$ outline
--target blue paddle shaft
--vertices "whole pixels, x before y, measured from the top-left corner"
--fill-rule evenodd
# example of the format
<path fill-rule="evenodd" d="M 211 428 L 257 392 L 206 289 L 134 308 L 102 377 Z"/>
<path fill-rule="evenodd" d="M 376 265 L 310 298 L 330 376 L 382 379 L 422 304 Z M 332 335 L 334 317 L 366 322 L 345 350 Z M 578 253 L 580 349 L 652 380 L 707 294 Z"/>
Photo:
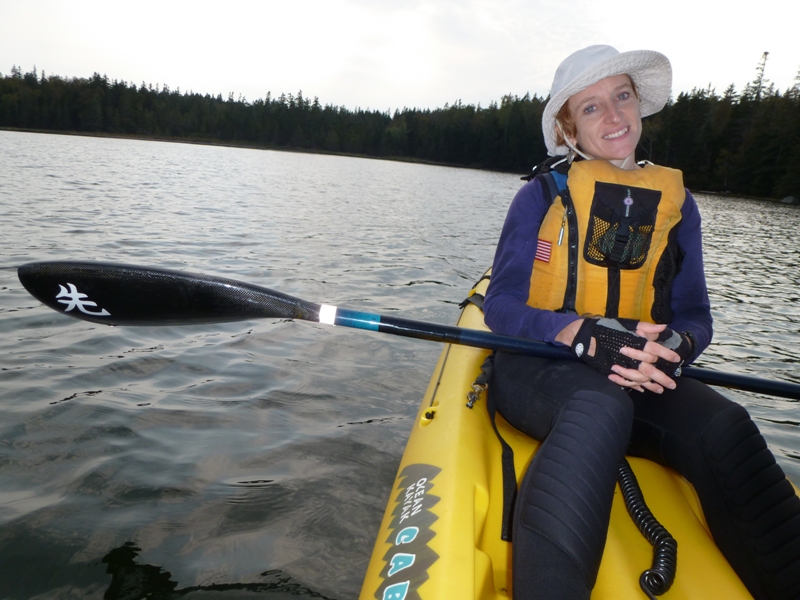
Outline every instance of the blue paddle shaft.
<path fill-rule="evenodd" d="M 32 295 L 54 310 L 79 319 L 111 325 L 176 325 L 227 322 L 261 318 L 299 319 L 427 340 L 531 355 L 545 358 L 577 360 L 567 348 L 532 340 L 495 334 L 490 332 L 436 324 L 316 304 L 265 288 L 224 278 L 164 269 L 120 264 L 68 261 L 53 261 L 25 264 L 18 269 L 19 280 Z M 800 384 L 690 367 L 685 367 L 682 374 L 713 385 L 800 400 Z"/>
<path fill-rule="evenodd" d="M 337 325 L 427 340 L 531 355 L 544 358 L 578 360 L 567 348 L 527 339 L 501 335 L 485 331 L 461 328 L 337 308 L 335 323 Z M 800 385 L 784 381 L 769 380 L 747 375 L 728 373 L 701 368 L 688 366 L 683 368 L 682 375 L 702 381 L 706 384 L 800 400 Z"/>

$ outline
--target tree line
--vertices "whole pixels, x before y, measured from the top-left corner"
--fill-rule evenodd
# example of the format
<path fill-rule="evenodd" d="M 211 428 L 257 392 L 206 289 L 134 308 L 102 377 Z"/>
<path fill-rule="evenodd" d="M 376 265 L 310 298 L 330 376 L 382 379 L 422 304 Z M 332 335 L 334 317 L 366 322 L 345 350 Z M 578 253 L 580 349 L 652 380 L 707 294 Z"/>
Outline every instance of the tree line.
<path fill-rule="evenodd" d="M 23 73 L 16 65 L 8 76 L 0 76 L 0 128 L 114 135 L 328 152 L 421 161 L 502 171 L 525 173 L 547 157 L 540 122 L 547 98 L 507 95 L 485 107 L 458 102 L 435 109 L 404 108 L 391 113 L 319 104 L 319 99 L 305 97 L 302 92 L 255 100 L 172 90 L 167 86 L 137 85 L 95 74 L 90 78 L 64 78 L 31 72 Z M 767 197 L 800 196 L 800 73 L 793 87 L 782 93 L 763 78 L 763 60 L 754 81 L 738 94 L 732 85 L 720 96 L 711 88 L 681 93 L 658 114 L 646 119 L 637 157 L 681 169 L 690 189 Z"/>

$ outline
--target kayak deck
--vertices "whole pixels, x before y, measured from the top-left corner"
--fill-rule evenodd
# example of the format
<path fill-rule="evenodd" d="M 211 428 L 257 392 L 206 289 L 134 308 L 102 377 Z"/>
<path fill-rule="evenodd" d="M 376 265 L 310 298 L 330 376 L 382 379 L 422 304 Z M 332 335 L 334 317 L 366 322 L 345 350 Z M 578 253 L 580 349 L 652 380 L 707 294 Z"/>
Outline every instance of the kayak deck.
<path fill-rule="evenodd" d="M 391 494 L 359 598 L 384 600 L 501 599 L 511 597 L 511 544 L 500 539 L 503 506 L 501 448 L 489 420 L 484 395 L 470 410 L 465 403 L 488 351 L 464 346 L 447 345 L 441 354 L 418 413 Z M 674 471 L 640 458 L 628 457 L 650 510 L 678 542 L 678 563 L 676 580 L 663 599 L 723 597 L 732 600 L 752 598 L 712 540 L 693 486 Z M 618 485 L 614 497 L 608 536 L 593 599 L 645 599 L 638 582 L 642 572 L 651 567 L 653 550 L 627 513 Z M 496 423 L 503 438 L 513 447 L 517 479 L 519 483 L 539 443 L 518 431 L 497 414 Z M 486 330 L 481 309 L 469 303 L 460 317 L 458 326 Z M 482 280 L 472 291 L 484 294 L 489 282 Z"/>

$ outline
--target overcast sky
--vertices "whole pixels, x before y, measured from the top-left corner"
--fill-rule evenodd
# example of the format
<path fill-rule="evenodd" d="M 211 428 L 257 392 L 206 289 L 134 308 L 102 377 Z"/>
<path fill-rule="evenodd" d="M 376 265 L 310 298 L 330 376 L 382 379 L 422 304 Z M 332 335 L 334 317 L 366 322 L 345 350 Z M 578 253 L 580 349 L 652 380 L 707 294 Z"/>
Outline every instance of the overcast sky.
<path fill-rule="evenodd" d="M 250 101 L 283 92 L 316 97 L 324 104 L 385 110 L 407 107 L 436 108 L 455 101 L 486 106 L 506 94 L 547 96 L 557 64 L 572 51 L 594 43 L 610 44 L 622 51 L 645 48 L 660 51 L 671 59 L 674 71 L 673 93 L 711 85 L 721 94 L 732 82 L 739 92 L 753 77 L 764 50 L 770 52 L 765 74 L 781 91 L 791 87 L 800 67 L 800 0 L 760 0 L 755 3 L 728 3 L 717 0 L 622 1 L 572 0 L 565 2 L 534 0 L 308 0 L 213 2 L 194 0 L 117 2 L 112 0 L 0 0 L 0 73 L 8 76 L 13 66 L 64 77 L 90 77 L 95 71 L 117 80 L 163 85 L 203 93 L 243 96 Z"/>

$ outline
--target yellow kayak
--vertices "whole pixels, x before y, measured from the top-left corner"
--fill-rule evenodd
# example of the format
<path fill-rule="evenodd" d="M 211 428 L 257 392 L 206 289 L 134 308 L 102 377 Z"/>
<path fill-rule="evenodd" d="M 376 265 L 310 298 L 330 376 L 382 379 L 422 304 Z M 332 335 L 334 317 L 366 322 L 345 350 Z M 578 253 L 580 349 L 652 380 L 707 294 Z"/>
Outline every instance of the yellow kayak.
<path fill-rule="evenodd" d="M 501 446 L 491 426 L 484 396 L 468 409 L 467 397 L 489 351 L 463 346 L 447 345 L 441 354 L 416 419 L 389 500 L 360 595 L 360 600 L 401 600 L 502 599 L 511 597 L 511 544 L 500 539 L 503 506 Z M 715 544 L 709 532 L 694 488 L 676 472 L 641 458 L 628 457 L 647 504 L 658 520 L 678 542 L 677 576 L 671 588 L 660 598 L 669 599 L 723 598 L 732 600 L 752 598 Z M 630 518 L 617 485 L 605 551 L 592 599 L 646 599 L 638 583 L 641 573 L 650 568 L 654 550 Z M 508 425 L 499 414 L 495 420 L 502 437 L 513 447 L 518 483 L 539 444 Z M 486 330 L 481 309 L 470 302 L 462 312 L 458 326 Z M 470 293 L 485 294 L 488 281 L 484 278 Z"/>

